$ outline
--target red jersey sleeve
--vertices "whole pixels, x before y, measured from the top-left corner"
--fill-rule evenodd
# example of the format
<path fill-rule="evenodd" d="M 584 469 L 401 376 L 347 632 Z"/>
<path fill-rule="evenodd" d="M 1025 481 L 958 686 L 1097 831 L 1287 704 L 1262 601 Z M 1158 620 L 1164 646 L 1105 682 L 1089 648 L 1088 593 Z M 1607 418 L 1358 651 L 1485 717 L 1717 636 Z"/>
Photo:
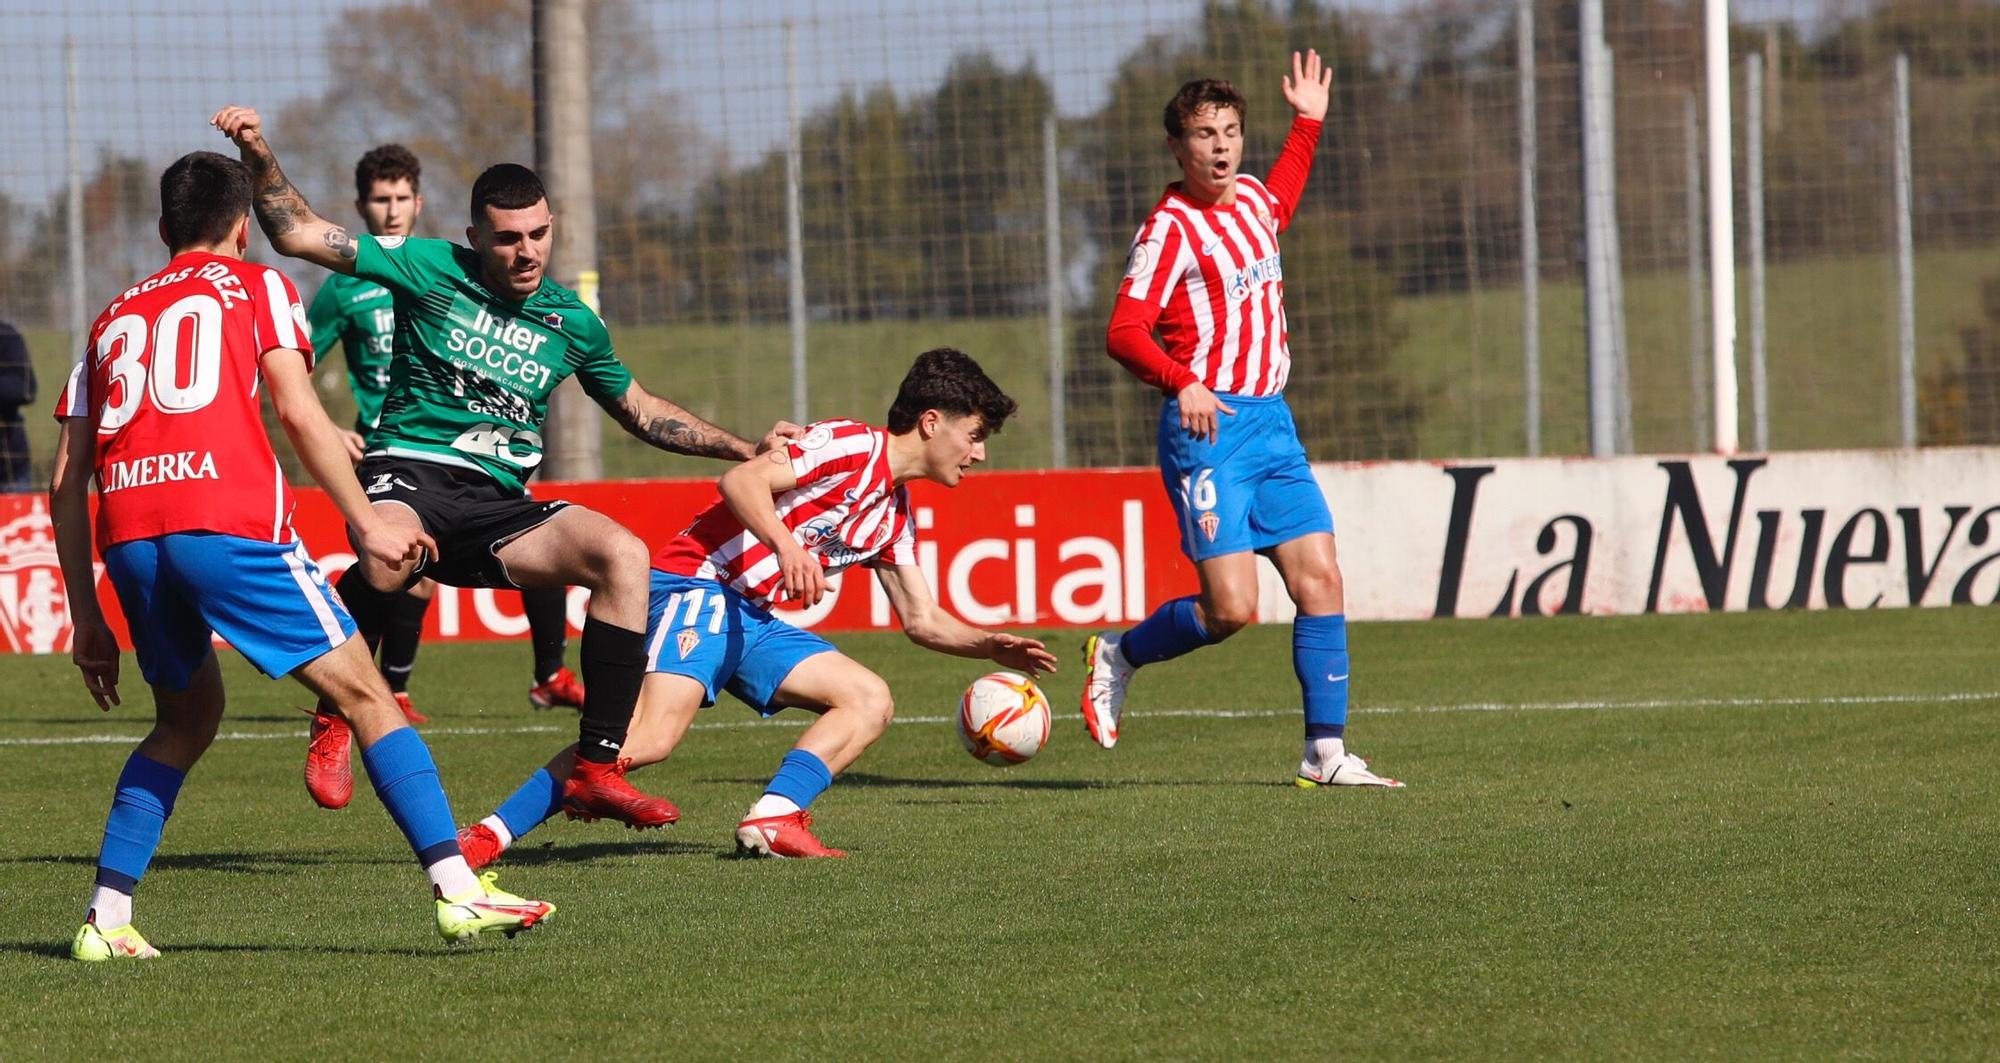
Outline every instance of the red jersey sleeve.
<path fill-rule="evenodd" d="M 303 305 L 293 284 L 283 273 L 268 267 L 253 267 L 246 271 L 254 309 L 253 332 L 258 358 L 272 350 L 283 348 L 297 350 L 305 357 L 309 369 L 315 360 L 310 328 Z"/>
<path fill-rule="evenodd" d="M 1162 312 L 1159 305 L 1134 299 L 1119 299 L 1115 305 L 1113 316 L 1107 331 L 1107 350 L 1111 357 L 1144 382 L 1172 395 L 1200 378 L 1189 368 L 1172 359 L 1154 338 L 1153 329 Z"/>
<path fill-rule="evenodd" d="M 1309 174 L 1323 122 L 1299 116 L 1295 118 L 1277 159 L 1264 182 L 1276 202 L 1275 216 L 1281 233 L 1288 227 L 1299 203 Z"/>

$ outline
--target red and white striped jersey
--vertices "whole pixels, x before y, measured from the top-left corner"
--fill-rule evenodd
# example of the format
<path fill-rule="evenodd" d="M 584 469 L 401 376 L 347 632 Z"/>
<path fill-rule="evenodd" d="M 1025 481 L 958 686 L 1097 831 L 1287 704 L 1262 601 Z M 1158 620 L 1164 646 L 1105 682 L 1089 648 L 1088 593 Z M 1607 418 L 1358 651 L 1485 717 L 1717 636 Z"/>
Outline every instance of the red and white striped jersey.
<path fill-rule="evenodd" d="M 1211 391 L 1256 396 L 1279 394 L 1284 388 L 1291 362 L 1283 297 L 1283 273 L 1277 238 L 1289 222 L 1291 210 L 1260 181 L 1246 174 L 1236 177 L 1234 202 L 1228 206 L 1199 204 L 1170 186 L 1135 237 L 1119 294 L 1160 307 L 1158 329 L 1168 357 L 1187 368 Z"/>
<path fill-rule="evenodd" d="M 98 547 L 182 531 L 209 531 L 269 542 L 291 541 L 292 494 L 265 432 L 259 400 L 261 357 L 272 349 L 289 348 L 313 357 L 305 313 L 292 282 L 273 268 L 203 252 L 176 255 L 164 269 L 122 293 L 95 319 L 85 357 L 72 373 L 56 405 L 56 418 L 94 418 L 96 425 L 96 476 L 100 505 L 95 524 Z"/>
<path fill-rule="evenodd" d="M 810 425 L 802 437 L 785 444 L 797 485 L 774 498 L 777 514 L 795 538 L 830 575 L 854 565 L 912 565 L 916 563 L 914 523 L 906 490 L 895 484 L 890 470 L 887 430 L 850 420 L 827 420 Z M 783 599 L 782 573 L 775 553 L 750 533 L 721 499 L 695 517 L 689 528 L 657 552 L 653 567 L 663 572 L 723 582 L 767 608 Z"/>

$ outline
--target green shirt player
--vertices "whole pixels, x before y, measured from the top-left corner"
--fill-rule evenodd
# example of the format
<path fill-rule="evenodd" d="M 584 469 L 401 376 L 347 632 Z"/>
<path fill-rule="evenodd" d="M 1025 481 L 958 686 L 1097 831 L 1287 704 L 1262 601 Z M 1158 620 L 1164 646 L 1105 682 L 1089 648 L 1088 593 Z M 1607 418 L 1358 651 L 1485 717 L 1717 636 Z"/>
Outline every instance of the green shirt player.
<path fill-rule="evenodd" d="M 253 110 L 228 106 L 211 122 L 234 141 L 251 172 L 257 219 L 278 252 L 381 284 L 393 293 L 396 317 L 389 389 L 357 473 L 375 508 L 387 522 L 423 529 L 438 543 L 437 556 L 393 566 L 363 558 L 342 577 L 338 588 L 365 633 L 396 591 L 425 576 L 458 586 L 523 587 L 586 586 L 592 593 L 580 651 L 587 691 L 578 744 L 551 762 L 572 767 L 562 791 L 566 812 L 576 819 L 612 818 L 637 828 L 662 826 L 679 818 L 670 801 L 640 793 L 625 780 L 621 751 L 643 674 L 649 552 L 639 539 L 607 517 L 577 505 L 527 498 L 524 482 L 542 459 L 542 429 L 551 392 L 571 375 L 628 433 L 672 452 L 745 460 L 799 430 L 783 421 L 757 446 L 718 428 L 638 385 L 615 355 L 603 322 L 571 292 L 545 278 L 554 221 L 541 181 L 525 166 L 493 165 L 474 182 L 466 246 L 413 237 L 354 235 L 318 216 L 282 172 Z M 308 789 L 321 801 L 344 800 L 353 787 L 345 735 L 329 740 L 335 728 L 317 736 L 306 767 Z"/>
<path fill-rule="evenodd" d="M 307 311 L 315 350 L 329 352 L 337 341 L 344 353 L 348 382 L 358 410 L 354 429 L 341 433 L 354 463 L 363 460 L 366 436 L 374 429 L 389 387 L 395 324 L 394 294 L 380 283 L 358 276 L 336 272 L 328 275 Z M 356 209 L 374 237 L 409 237 L 423 208 L 420 161 L 408 148 L 391 142 L 366 152 L 355 165 Z M 534 665 L 528 699 L 535 708 L 583 707 L 584 687 L 564 663 L 567 641 L 564 588 L 538 588 L 522 591 L 523 612 L 529 623 Z M 380 669 L 409 721 L 419 725 L 428 719 L 414 708 L 407 690 L 435 584 L 426 578 L 387 603 L 379 636 Z"/>

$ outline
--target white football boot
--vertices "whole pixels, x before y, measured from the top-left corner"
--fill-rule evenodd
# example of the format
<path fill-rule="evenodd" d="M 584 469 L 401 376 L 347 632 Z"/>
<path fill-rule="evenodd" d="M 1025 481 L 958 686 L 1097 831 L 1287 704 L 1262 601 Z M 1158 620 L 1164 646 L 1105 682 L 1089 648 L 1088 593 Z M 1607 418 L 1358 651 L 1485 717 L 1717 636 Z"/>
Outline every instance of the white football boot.
<path fill-rule="evenodd" d="M 1120 652 L 1118 637 L 1107 633 L 1090 635 L 1083 647 L 1083 655 L 1088 669 L 1080 700 L 1080 711 L 1091 738 L 1104 749 L 1116 746 L 1127 689 L 1135 671 Z"/>
<path fill-rule="evenodd" d="M 1327 761 L 1315 762 L 1310 756 L 1302 760 L 1294 783 L 1297 787 L 1307 789 L 1325 786 L 1368 786 L 1390 788 L 1402 788 L 1406 785 L 1398 780 L 1378 775 L 1371 770 L 1365 760 L 1357 755 L 1343 751 Z"/>

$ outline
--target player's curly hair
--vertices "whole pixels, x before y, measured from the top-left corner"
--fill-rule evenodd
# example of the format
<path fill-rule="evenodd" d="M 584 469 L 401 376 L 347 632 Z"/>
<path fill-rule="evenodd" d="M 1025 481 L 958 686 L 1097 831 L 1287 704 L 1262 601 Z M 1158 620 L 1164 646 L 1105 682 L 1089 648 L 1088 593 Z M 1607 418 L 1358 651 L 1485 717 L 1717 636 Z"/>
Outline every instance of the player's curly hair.
<path fill-rule="evenodd" d="M 412 193 L 420 192 L 421 163 L 414 153 L 399 143 L 387 143 L 371 149 L 357 161 L 354 173 L 357 198 L 366 201 L 376 181 L 392 181 L 408 179 Z"/>
<path fill-rule="evenodd" d="M 900 384 L 897 395 L 888 412 L 887 427 L 892 434 L 900 434 L 911 431 L 924 411 L 934 409 L 955 417 L 978 413 L 988 434 L 1000 432 L 1005 420 L 1018 409 L 1016 401 L 1004 393 L 971 357 L 954 348 L 937 348 L 920 354 Z"/>
<path fill-rule="evenodd" d="M 1229 81 L 1214 79 L 1199 79 L 1184 83 L 1165 107 L 1163 123 L 1169 137 L 1178 140 L 1184 136 L 1187 121 L 1205 107 L 1229 107 L 1234 109 L 1240 123 L 1246 118 L 1246 100 Z"/>
<path fill-rule="evenodd" d="M 223 241 L 251 209 L 251 181 L 248 168 L 241 161 L 210 151 L 196 151 L 180 157 L 162 173 L 159 185 L 162 224 L 166 240 L 174 252 Z"/>

